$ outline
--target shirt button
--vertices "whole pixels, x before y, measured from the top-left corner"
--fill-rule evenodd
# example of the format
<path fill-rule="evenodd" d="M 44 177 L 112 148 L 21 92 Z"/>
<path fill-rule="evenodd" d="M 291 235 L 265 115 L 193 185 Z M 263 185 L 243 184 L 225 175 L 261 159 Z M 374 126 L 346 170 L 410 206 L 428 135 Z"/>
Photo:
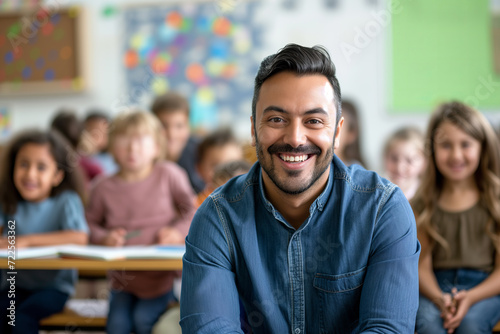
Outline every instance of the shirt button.
<path fill-rule="evenodd" d="M 300 334 L 301 332 L 302 331 L 298 328 L 295 329 L 295 334 Z"/>

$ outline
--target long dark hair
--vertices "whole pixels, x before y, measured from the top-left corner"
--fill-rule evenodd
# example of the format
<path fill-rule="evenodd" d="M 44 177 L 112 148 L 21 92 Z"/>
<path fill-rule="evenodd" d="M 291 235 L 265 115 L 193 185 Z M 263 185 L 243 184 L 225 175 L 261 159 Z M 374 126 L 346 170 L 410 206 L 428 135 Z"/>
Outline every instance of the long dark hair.
<path fill-rule="evenodd" d="M 17 203 L 24 200 L 14 184 L 14 167 L 17 156 L 22 147 L 27 144 L 48 145 L 51 153 L 57 165 L 58 169 L 63 171 L 64 175 L 63 179 L 59 185 L 51 189 L 50 197 L 56 196 L 66 190 L 73 190 L 78 194 L 85 204 L 85 199 L 83 177 L 78 163 L 79 157 L 68 142 L 56 131 L 50 131 L 46 132 L 38 130 L 28 130 L 20 133 L 11 140 L 3 153 L 2 162 L 2 167 L 0 173 L 0 204 L 4 213 L 9 214 L 14 214 L 17 209 Z"/>
<path fill-rule="evenodd" d="M 345 160 L 348 162 L 356 161 L 366 168 L 365 160 L 362 156 L 361 149 L 360 138 L 361 134 L 359 122 L 359 114 L 355 105 L 351 101 L 344 100 L 342 103 L 342 111 L 345 118 L 345 114 L 350 119 L 347 123 L 348 128 L 343 130 L 350 132 L 355 132 L 356 134 L 355 140 L 351 143 L 345 146 L 343 154 Z"/>

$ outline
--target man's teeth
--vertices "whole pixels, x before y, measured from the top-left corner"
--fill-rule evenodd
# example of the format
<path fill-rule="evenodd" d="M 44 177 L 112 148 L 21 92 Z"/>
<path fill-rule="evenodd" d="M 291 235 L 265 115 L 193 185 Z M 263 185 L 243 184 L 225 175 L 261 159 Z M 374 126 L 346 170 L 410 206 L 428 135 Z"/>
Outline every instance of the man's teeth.
<path fill-rule="evenodd" d="M 309 155 L 294 156 L 284 155 L 280 155 L 280 158 L 285 161 L 290 162 L 301 162 L 307 160 L 308 156 Z"/>

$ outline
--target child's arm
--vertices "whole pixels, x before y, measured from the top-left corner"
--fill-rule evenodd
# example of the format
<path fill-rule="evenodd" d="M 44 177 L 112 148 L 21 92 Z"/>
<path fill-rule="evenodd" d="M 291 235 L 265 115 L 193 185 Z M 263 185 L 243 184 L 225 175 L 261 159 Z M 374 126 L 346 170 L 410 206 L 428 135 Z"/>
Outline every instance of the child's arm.
<path fill-rule="evenodd" d="M 16 247 L 21 248 L 28 247 L 45 246 L 65 244 L 73 244 L 86 245 L 88 242 L 88 235 L 85 231 L 80 231 L 64 230 L 66 231 L 48 232 L 50 233 L 33 234 L 20 236 L 16 236 Z"/>
<path fill-rule="evenodd" d="M 440 288 L 433 270 L 431 247 L 429 237 L 425 232 L 418 230 L 417 234 L 421 247 L 421 252 L 419 260 L 419 285 L 420 293 L 430 300 L 443 311 L 447 309 L 451 304 L 451 294 L 444 294 Z"/>
<path fill-rule="evenodd" d="M 157 240 L 158 244 L 183 244 L 190 227 L 191 221 L 196 211 L 196 197 L 187 177 L 187 174 L 178 167 L 170 165 L 168 173 L 169 187 L 174 204 L 177 210 L 177 217 L 166 226 L 160 229 L 158 233 Z"/>
<path fill-rule="evenodd" d="M 178 214 L 176 219 L 168 225 L 174 227 L 182 234 L 184 239 L 188 232 L 192 220 L 196 211 L 196 196 L 190 184 L 186 173 L 179 168 L 178 173 L 173 174 L 170 180 L 170 188 L 174 203 Z"/>
<path fill-rule="evenodd" d="M 495 265 L 494 269 L 488 277 L 482 282 L 469 290 L 462 290 L 457 292 L 454 297 L 454 300 L 457 304 L 457 310 L 454 316 L 447 322 L 448 328 L 454 329 L 458 327 L 471 306 L 480 301 L 500 294 L 500 254 L 497 250 L 495 258 Z"/>

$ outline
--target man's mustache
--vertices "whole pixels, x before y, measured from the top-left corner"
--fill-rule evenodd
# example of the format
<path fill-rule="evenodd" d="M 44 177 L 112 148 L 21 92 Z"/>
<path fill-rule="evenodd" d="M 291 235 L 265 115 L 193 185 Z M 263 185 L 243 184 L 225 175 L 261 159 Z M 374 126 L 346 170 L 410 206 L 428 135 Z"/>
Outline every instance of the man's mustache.
<path fill-rule="evenodd" d="M 321 150 L 318 146 L 313 145 L 301 146 L 295 148 L 288 144 L 281 144 L 277 143 L 268 147 L 268 153 L 271 154 L 281 153 L 304 154 L 312 155 L 313 154 L 320 155 L 322 151 Z"/>

